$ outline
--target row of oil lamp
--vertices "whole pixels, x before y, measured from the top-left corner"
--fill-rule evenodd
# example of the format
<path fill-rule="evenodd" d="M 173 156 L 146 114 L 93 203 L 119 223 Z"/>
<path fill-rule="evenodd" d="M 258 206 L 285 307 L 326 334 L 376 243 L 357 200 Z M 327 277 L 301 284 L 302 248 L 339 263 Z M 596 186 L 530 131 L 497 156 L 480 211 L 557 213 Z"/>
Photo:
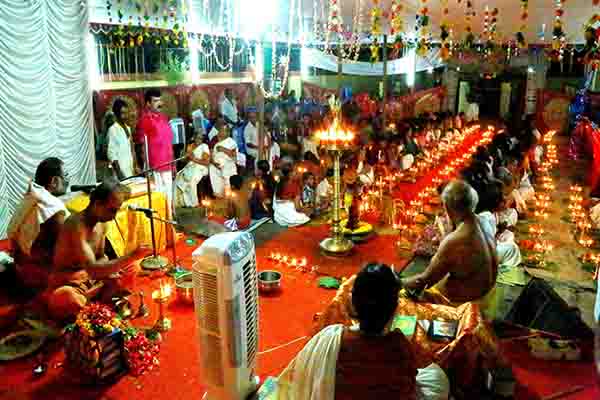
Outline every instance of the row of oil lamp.
<path fill-rule="evenodd" d="M 594 240 L 590 237 L 588 233 L 592 226 L 588 215 L 583 206 L 583 195 L 582 197 L 583 188 L 577 184 L 570 187 L 569 203 L 568 208 L 570 212 L 570 217 L 576 228 L 576 234 L 579 233 L 577 241 L 580 245 L 586 248 L 591 248 L 594 244 Z"/>
<path fill-rule="evenodd" d="M 535 198 L 533 215 L 536 220 L 540 222 L 547 220 L 549 216 L 548 210 L 551 204 L 551 200 L 550 193 L 556 188 L 553 180 L 549 174 L 551 170 L 558 162 L 556 151 L 556 146 L 551 143 L 555 131 L 548 131 L 543 138 L 543 142 L 545 146 L 544 153 L 544 158 L 538 170 L 539 175 L 539 183 L 537 187 Z M 546 254 L 550 252 L 554 249 L 554 245 L 547 240 L 543 239 L 546 231 L 540 223 L 529 226 L 529 234 L 534 238 L 532 251 L 533 250 L 535 254 L 535 258 L 541 267 L 545 262 L 544 258 Z"/>
<path fill-rule="evenodd" d="M 453 178 L 461 169 L 464 165 L 470 161 L 478 146 L 485 145 L 490 143 L 496 129 L 490 125 L 487 130 L 482 134 L 482 138 L 471 146 L 465 153 L 456 157 L 446 166 L 438 170 L 436 176 L 433 177 L 430 184 L 417 193 L 414 199 L 409 202 L 409 208 L 401 214 L 399 219 L 396 215 L 394 218 L 393 228 L 403 232 L 408 225 L 412 225 L 416 224 L 416 219 L 423 211 L 426 204 L 437 195 L 437 189 L 440 184 Z M 477 125 L 466 129 L 467 133 L 466 137 L 481 127 Z"/>
<path fill-rule="evenodd" d="M 296 271 L 317 273 L 319 269 L 319 266 L 315 265 L 309 267 L 308 262 L 306 257 L 295 257 L 287 255 L 283 253 L 275 252 L 271 252 L 268 257 L 269 260 L 273 262 L 287 267 L 294 268 Z"/>

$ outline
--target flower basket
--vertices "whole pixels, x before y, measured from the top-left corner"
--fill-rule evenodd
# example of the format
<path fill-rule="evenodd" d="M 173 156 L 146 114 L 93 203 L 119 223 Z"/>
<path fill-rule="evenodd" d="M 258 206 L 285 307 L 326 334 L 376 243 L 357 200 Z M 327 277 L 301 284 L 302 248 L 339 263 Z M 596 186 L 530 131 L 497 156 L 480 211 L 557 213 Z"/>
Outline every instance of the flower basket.
<path fill-rule="evenodd" d="M 67 331 L 65 345 L 65 350 L 68 369 L 80 377 L 82 383 L 96 384 L 106 382 L 114 379 L 126 372 L 127 367 L 124 359 L 123 348 L 123 332 L 119 329 L 114 329 L 112 332 L 95 337 L 89 335 L 76 327 Z"/>
<path fill-rule="evenodd" d="M 96 384 L 114 380 L 129 370 L 134 375 L 139 376 L 152 369 L 159 364 L 158 355 L 160 348 L 157 341 L 150 338 L 150 331 L 145 334 L 129 326 L 114 313 L 108 306 L 92 303 L 83 308 L 78 315 L 76 322 L 67 328 L 65 344 L 66 362 L 66 368 L 82 383 Z"/>

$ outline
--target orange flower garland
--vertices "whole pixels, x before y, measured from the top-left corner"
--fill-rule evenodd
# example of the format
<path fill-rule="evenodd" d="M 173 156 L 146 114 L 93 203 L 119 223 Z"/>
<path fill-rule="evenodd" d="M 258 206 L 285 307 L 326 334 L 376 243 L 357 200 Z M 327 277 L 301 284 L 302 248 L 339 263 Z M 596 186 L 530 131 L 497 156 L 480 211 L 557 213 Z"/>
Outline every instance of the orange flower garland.
<path fill-rule="evenodd" d="M 401 14 L 403 7 L 401 0 L 393 0 L 391 8 L 391 19 L 390 23 L 391 29 L 391 35 L 396 35 L 400 34 L 403 30 L 404 25 Z"/>

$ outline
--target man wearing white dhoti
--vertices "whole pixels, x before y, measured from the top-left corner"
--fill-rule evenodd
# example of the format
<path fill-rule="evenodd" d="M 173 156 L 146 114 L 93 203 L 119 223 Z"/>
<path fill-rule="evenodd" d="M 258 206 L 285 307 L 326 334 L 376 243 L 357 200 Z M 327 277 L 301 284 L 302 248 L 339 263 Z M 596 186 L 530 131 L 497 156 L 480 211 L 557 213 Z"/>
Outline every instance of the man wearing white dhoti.
<path fill-rule="evenodd" d="M 133 151 L 133 144 L 131 138 L 131 128 L 125 122 L 129 110 L 125 101 L 121 99 L 116 99 L 113 104 L 112 110 L 115 117 L 115 121 L 107 131 L 107 138 L 108 142 L 107 151 L 107 157 L 120 180 L 121 179 L 134 175 L 137 169 L 135 163 L 135 159 Z"/>
<path fill-rule="evenodd" d="M 203 142 L 203 135 L 197 134 L 195 137 L 195 143 L 196 147 L 188 153 L 189 163 L 177 174 L 176 181 L 176 185 L 181 195 L 183 206 L 188 207 L 195 207 L 199 205 L 198 192 L 198 185 L 202 178 L 208 174 L 208 170 L 210 163 L 210 151 L 208 145 Z"/>
<path fill-rule="evenodd" d="M 209 168 L 209 175 L 214 194 L 218 197 L 223 197 L 230 186 L 229 178 L 234 175 L 237 175 L 237 144 L 229 135 L 230 129 L 224 125 L 220 130 L 218 136 L 218 141 L 214 147 L 212 155 L 212 162 Z"/>

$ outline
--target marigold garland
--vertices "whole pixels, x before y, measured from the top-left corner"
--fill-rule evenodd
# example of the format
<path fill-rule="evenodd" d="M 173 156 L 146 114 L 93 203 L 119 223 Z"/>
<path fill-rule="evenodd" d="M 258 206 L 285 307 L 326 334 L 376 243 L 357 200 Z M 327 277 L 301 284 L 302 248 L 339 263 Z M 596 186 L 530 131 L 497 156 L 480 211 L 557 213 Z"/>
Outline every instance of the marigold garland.
<path fill-rule="evenodd" d="M 373 6 L 371 10 L 371 34 L 374 36 L 379 36 L 383 34 L 382 25 L 382 21 L 383 11 L 381 7 L 381 0 L 373 0 Z"/>

